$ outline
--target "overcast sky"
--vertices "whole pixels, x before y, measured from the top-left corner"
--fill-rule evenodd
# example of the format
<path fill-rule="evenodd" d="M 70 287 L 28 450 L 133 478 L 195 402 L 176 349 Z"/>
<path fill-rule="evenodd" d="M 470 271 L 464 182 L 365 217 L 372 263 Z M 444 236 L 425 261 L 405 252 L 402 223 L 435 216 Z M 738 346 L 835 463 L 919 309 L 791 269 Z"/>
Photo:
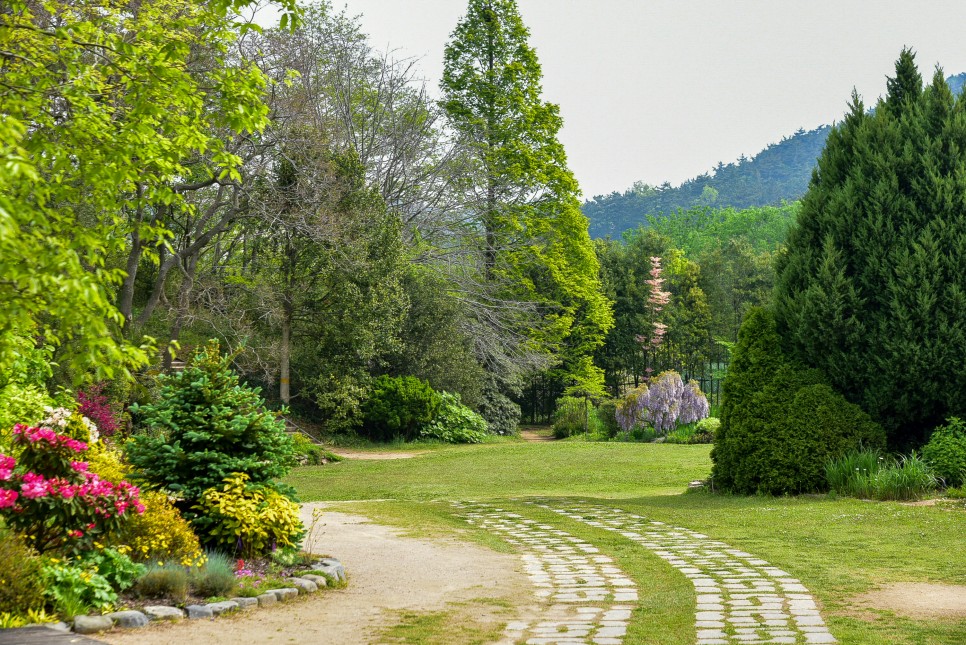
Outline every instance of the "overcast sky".
<path fill-rule="evenodd" d="M 678 183 L 745 154 L 749 156 L 801 128 L 810 129 L 842 118 L 853 86 L 870 103 L 885 91 L 885 79 L 904 44 L 915 48 L 921 73 L 928 78 L 938 62 L 948 75 L 966 71 L 966 1 L 911 0 L 517 0 L 544 71 L 544 99 L 559 104 L 565 122 L 560 136 L 585 197 L 627 189 L 634 181 Z M 400 57 L 415 57 L 430 86 L 435 90 L 441 77 L 443 48 L 459 18 L 465 13 L 466 0 L 332 0 L 335 10 L 345 7 L 350 15 L 361 14 L 361 26 L 378 50 L 394 49 Z"/>

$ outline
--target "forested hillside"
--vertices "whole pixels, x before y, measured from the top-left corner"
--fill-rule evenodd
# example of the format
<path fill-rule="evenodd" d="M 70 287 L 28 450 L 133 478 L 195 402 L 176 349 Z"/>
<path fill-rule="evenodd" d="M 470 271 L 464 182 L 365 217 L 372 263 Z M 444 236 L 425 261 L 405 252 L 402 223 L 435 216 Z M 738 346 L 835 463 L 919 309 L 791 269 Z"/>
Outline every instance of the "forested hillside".
<path fill-rule="evenodd" d="M 597 238 L 609 236 L 617 238 L 625 231 L 646 223 L 646 215 L 661 217 L 682 208 L 686 209 L 697 206 L 732 207 L 742 209 L 756 206 L 779 205 L 783 201 L 794 201 L 804 194 L 816 160 L 824 145 L 831 126 L 823 126 L 811 131 L 800 130 L 795 134 L 767 147 L 752 158 L 741 157 L 737 162 L 726 164 L 721 163 L 709 174 L 702 174 L 675 187 L 667 183 L 654 187 L 639 182 L 623 193 L 615 192 L 605 196 L 597 196 L 583 205 L 583 211 L 590 221 L 590 236 Z"/>
<path fill-rule="evenodd" d="M 659 186 L 652 186 L 639 182 L 622 193 L 615 191 L 607 195 L 598 195 L 584 203 L 582 210 L 590 222 L 590 235 L 595 238 L 610 237 L 617 238 L 625 231 L 647 223 L 647 216 L 661 217 L 677 210 L 703 206 L 730 207 L 741 209 L 757 206 L 779 205 L 784 201 L 795 201 L 805 193 L 816 161 L 825 144 L 831 126 L 826 125 L 810 131 L 801 129 L 794 134 L 768 146 L 752 158 L 742 157 L 732 164 L 721 163 L 710 173 L 705 173 L 676 186 L 665 183 Z M 960 94 L 966 84 L 966 72 L 945 79 L 953 94 Z"/>

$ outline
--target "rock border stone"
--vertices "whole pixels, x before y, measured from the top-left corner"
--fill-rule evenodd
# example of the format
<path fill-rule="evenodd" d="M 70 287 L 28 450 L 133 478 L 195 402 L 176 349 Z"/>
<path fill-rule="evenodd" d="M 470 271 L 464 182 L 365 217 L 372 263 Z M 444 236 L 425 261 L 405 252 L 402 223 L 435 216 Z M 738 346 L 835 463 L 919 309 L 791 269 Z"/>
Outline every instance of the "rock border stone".
<path fill-rule="evenodd" d="M 71 628 L 74 633 L 88 635 L 107 631 L 113 628 L 138 629 L 159 621 L 179 621 L 183 619 L 213 619 L 217 617 L 256 607 L 269 607 L 280 602 L 287 602 L 299 596 L 314 593 L 328 584 L 327 577 L 312 574 L 304 574 L 285 579 L 290 587 L 269 590 L 256 597 L 238 597 L 225 601 L 187 606 L 183 609 L 167 605 L 152 605 L 144 607 L 144 611 L 127 610 L 101 615 L 79 615 L 74 618 Z M 342 583 L 347 581 L 346 570 L 339 560 L 332 558 L 322 558 L 306 571 L 321 571 Z"/>

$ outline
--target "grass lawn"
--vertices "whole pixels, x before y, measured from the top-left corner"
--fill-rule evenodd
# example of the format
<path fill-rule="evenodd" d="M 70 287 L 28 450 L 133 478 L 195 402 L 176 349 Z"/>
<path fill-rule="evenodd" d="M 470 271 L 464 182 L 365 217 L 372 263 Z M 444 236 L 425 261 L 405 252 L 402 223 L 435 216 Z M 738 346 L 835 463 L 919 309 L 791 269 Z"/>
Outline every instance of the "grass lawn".
<path fill-rule="evenodd" d="M 500 500 L 503 505 L 525 507 L 513 498 L 544 496 L 600 500 L 654 519 L 699 531 L 758 556 L 800 578 L 822 604 L 824 618 L 842 644 L 918 643 L 948 645 L 966 642 L 966 620 L 913 620 L 854 604 L 851 598 L 889 582 L 933 582 L 966 585 L 966 511 L 961 500 L 957 505 L 921 506 L 817 496 L 792 498 L 738 497 L 700 493 L 681 494 L 689 481 L 706 477 L 710 469 L 709 446 L 563 442 L 543 443 L 509 443 L 448 447 L 411 459 L 378 461 L 347 461 L 332 465 L 297 469 L 288 479 L 305 501 L 354 501 L 347 509 L 370 517 L 375 521 L 402 526 L 419 535 L 458 535 L 500 550 L 510 548 L 498 538 L 475 529 L 454 516 L 448 500 Z M 612 556 L 641 586 L 641 598 L 626 643 L 694 643 L 694 591 L 689 581 L 655 556 L 614 533 L 594 528 L 525 506 L 528 517 L 543 517 L 564 529 L 590 541 Z M 422 631 L 415 643 L 435 640 Z"/>

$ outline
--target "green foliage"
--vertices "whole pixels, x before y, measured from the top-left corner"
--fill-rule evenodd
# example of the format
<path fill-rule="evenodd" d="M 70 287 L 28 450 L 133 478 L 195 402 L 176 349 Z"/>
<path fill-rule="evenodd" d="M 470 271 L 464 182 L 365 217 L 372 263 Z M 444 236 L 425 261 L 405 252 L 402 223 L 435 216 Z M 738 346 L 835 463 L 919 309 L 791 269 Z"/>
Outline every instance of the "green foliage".
<path fill-rule="evenodd" d="M 50 406 L 53 402 L 45 390 L 33 385 L 22 386 L 18 384 L 9 384 L 0 391 L 0 449 L 7 449 L 11 448 L 12 430 L 13 426 L 18 423 L 25 423 L 29 425 L 35 425 L 45 417 L 44 408 Z"/>
<path fill-rule="evenodd" d="M 649 227 L 669 240 L 670 246 L 681 250 L 691 259 L 697 258 L 716 248 L 720 248 L 725 241 L 748 246 L 755 254 L 770 253 L 776 251 L 783 245 L 788 232 L 795 221 L 799 210 L 799 202 L 777 206 L 765 206 L 742 209 L 701 206 L 677 211 L 662 217 L 648 216 Z"/>
<path fill-rule="evenodd" d="M 42 569 L 44 595 L 60 616 L 68 620 L 77 615 L 85 613 L 91 608 L 99 610 L 108 610 L 117 602 L 118 596 L 108 580 L 103 576 L 97 573 L 96 568 L 82 562 L 47 560 Z"/>
<path fill-rule="evenodd" d="M 597 415 L 599 419 L 602 432 L 609 438 L 613 438 L 617 436 L 620 428 L 616 417 L 618 401 L 614 399 L 605 399 L 599 405 L 597 409 Z"/>
<path fill-rule="evenodd" d="M 716 434 L 721 426 L 721 422 L 719 418 L 715 417 L 707 417 L 698 421 L 695 425 L 695 432 L 690 443 L 713 443 Z"/>
<path fill-rule="evenodd" d="M 113 548 L 104 548 L 90 551 L 83 554 L 79 561 L 107 580 L 113 589 L 119 592 L 123 592 L 132 586 L 145 569 L 143 565 L 133 562 L 131 558 L 117 549 Z"/>
<path fill-rule="evenodd" d="M 863 447 L 874 449 L 885 445 L 882 430 L 858 407 L 848 402 L 824 383 L 820 372 L 796 367 L 785 362 L 772 315 L 764 309 L 753 309 L 742 326 L 724 389 L 721 425 L 715 437 L 712 478 L 716 487 L 741 493 L 783 494 L 819 491 L 826 486 L 824 467 L 827 461 Z"/>
<path fill-rule="evenodd" d="M 586 432 L 588 428 L 588 418 L 591 406 L 590 402 L 583 398 L 564 396 L 557 400 L 556 407 L 553 417 L 553 432 L 555 437 L 559 439 Z"/>
<path fill-rule="evenodd" d="M 4 90 L 0 95 L 0 207 L 0 300 L 6 304 L 0 332 L 0 370 L 15 358 L 14 330 L 28 330 L 63 348 L 65 360 L 81 375 L 86 367 L 107 378 L 148 362 L 148 348 L 122 339 L 118 330 L 125 323 L 114 302 L 113 291 L 125 274 L 105 260 L 124 251 L 131 234 L 158 246 L 168 234 L 161 225 L 149 224 L 142 212 L 183 211 L 187 206 L 175 185 L 188 176 L 239 181 L 241 160 L 229 148 L 232 137 L 262 130 L 267 123 L 268 108 L 262 101 L 266 80 L 257 67 L 229 54 L 238 36 L 226 8 L 250 5 L 245 1 L 198 3 L 181 0 L 154 0 L 127 7 L 105 0 L 80 4 L 64 1 L 37 3 L 16 2 L 0 15 L 0 49 L 5 50 Z M 205 168 L 190 167 L 192 160 L 205 159 Z"/>
<path fill-rule="evenodd" d="M 193 508 L 197 515 L 194 524 L 198 526 L 205 542 L 229 553 L 236 553 L 243 558 L 257 557 L 279 548 L 296 546 L 304 533 L 297 504 L 276 491 L 261 485 L 248 484 L 248 475 L 241 473 L 234 473 L 224 479 L 224 485 L 206 490 Z"/>
<path fill-rule="evenodd" d="M 913 453 L 898 460 L 891 457 L 885 457 L 877 450 L 864 449 L 850 452 L 838 458 L 829 460 L 824 468 L 830 491 L 838 494 L 865 499 L 888 500 L 909 500 L 918 499 L 936 489 L 937 481 L 922 458 Z"/>
<path fill-rule="evenodd" d="M 383 375 L 375 380 L 369 399 L 363 405 L 364 422 L 363 431 L 368 438 L 377 441 L 389 441 L 398 437 L 404 440 L 413 440 L 419 436 L 420 429 L 433 421 L 438 413 L 442 402 L 441 396 L 430 387 L 428 383 L 415 377 L 391 377 Z"/>
<path fill-rule="evenodd" d="M 0 613 L 8 613 L 20 616 L 28 611 L 42 609 L 44 604 L 42 569 L 42 562 L 37 553 L 26 545 L 23 539 L 5 527 L 0 526 Z"/>
<path fill-rule="evenodd" d="M 946 424 L 935 429 L 930 437 L 929 441 L 922 449 L 922 458 L 929 466 L 934 474 L 943 480 L 945 487 L 959 487 L 966 484 L 966 423 L 956 417 L 950 417 Z"/>
<path fill-rule="evenodd" d="M 237 586 L 237 579 L 235 575 L 235 562 L 229 556 L 217 551 L 208 551 L 206 561 L 202 566 L 190 569 L 188 576 L 189 586 L 193 593 L 202 597 L 210 597 L 229 596 Z"/>
<path fill-rule="evenodd" d="M 587 221 L 579 209 L 577 181 L 567 166 L 564 148 L 556 137 L 563 123 L 557 106 L 541 100 L 541 68 L 514 0 L 470 0 L 446 47 L 441 88 L 443 109 L 451 126 L 463 142 L 467 156 L 460 183 L 480 235 L 476 245 L 481 255 L 482 279 L 501 301 L 531 303 L 530 307 L 508 307 L 507 312 L 525 312 L 537 305 L 540 316 L 512 314 L 497 333 L 516 344 L 526 339 L 525 350 L 560 354 L 560 369 L 568 380 L 581 380 L 581 358 L 589 357 L 601 343 L 612 322 L 610 304 L 601 292 L 598 263 L 587 230 Z M 492 311 L 492 301 L 483 305 Z"/>
<path fill-rule="evenodd" d="M 299 465 L 320 465 L 340 461 L 341 458 L 318 444 L 313 442 L 308 436 L 298 432 L 291 435 L 291 439 L 296 461 Z"/>
<path fill-rule="evenodd" d="M 133 516 L 123 529 L 118 541 L 130 547 L 132 557 L 138 562 L 167 562 L 172 560 L 184 566 L 200 565 L 204 556 L 198 539 L 191 527 L 165 493 L 157 491 L 144 491 L 140 497 L 145 509 L 144 513 Z"/>
<path fill-rule="evenodd" d="M 939 69 L 925 90 L 911 50 L 905 49 L 896 63 L 896 76 L 887 82 L 887 94 L 869 111 L 855 94 L 848 115 L 832 129 L 787 246 L 777 265 L 776 316 L 779 331 L 791 357 L 826 374 L 831 384 L 885 427 L 892 446 L 901 447 L 923 443 L 930 429 L 963 409 L 966 373 L 959 348 L 966 347 L 966 327 L 962 315 L 966 302 L 966 274 L 961 270 L 966 252 L 966 212 L 959 206 L 966 198 L 966 99 L 953 97 Z"/>
<path fill-rule="evenodd" d="M 499 435 L 513 435 L 518 433 L 521 416 L 520 407 L 504 393 L 500 386 L 499 379 L 492 374 L 488 374 L 484 381 L 484 387 L 479 412 L 486 422 L 490 432 Z"/>
<path fill-rule="evenodd" d="M 486 421 L 481 416 L 462 404 L 459 395 L 446 392 L 440 392 L 441 404 L 434 420 L 420 429 L 420 437 L 436 439 L 450 443 L 480 443 L 486 440 L 488 433 Z"/>
<path fill-rule="evenodd" d="M 245 473 L 253 484 L 267 484 L 284 476 L 293 463 L 292 445 L 281 421 L 265 407 L 258 390 L 239 383 L 238 376 L 230 369 L 228 357 L 221 357 L 217 341 L 212 341 L 194 355 L 181 373 L 158 377 L 162 385 L 160 402 L 139 408 L 143 424 L 150 430 L 135 435 L 126 447 L 129 460 L 138 470 L 137 475 L 150 486 L 177 493 L 182 499 L 182 510 L 187 511 L 208 489 L 221 485 L 224 479 L 233 473 Z"/>
<path fill-rule="evenodd" d="M 162 565 L 152 564 L 139 576 L 133 587 L 134 592 L 139 598 L 167 599 L 177 604 L 184 603 L 188 593 L 188 572 L 185 567 L 176 565 Z"/>

